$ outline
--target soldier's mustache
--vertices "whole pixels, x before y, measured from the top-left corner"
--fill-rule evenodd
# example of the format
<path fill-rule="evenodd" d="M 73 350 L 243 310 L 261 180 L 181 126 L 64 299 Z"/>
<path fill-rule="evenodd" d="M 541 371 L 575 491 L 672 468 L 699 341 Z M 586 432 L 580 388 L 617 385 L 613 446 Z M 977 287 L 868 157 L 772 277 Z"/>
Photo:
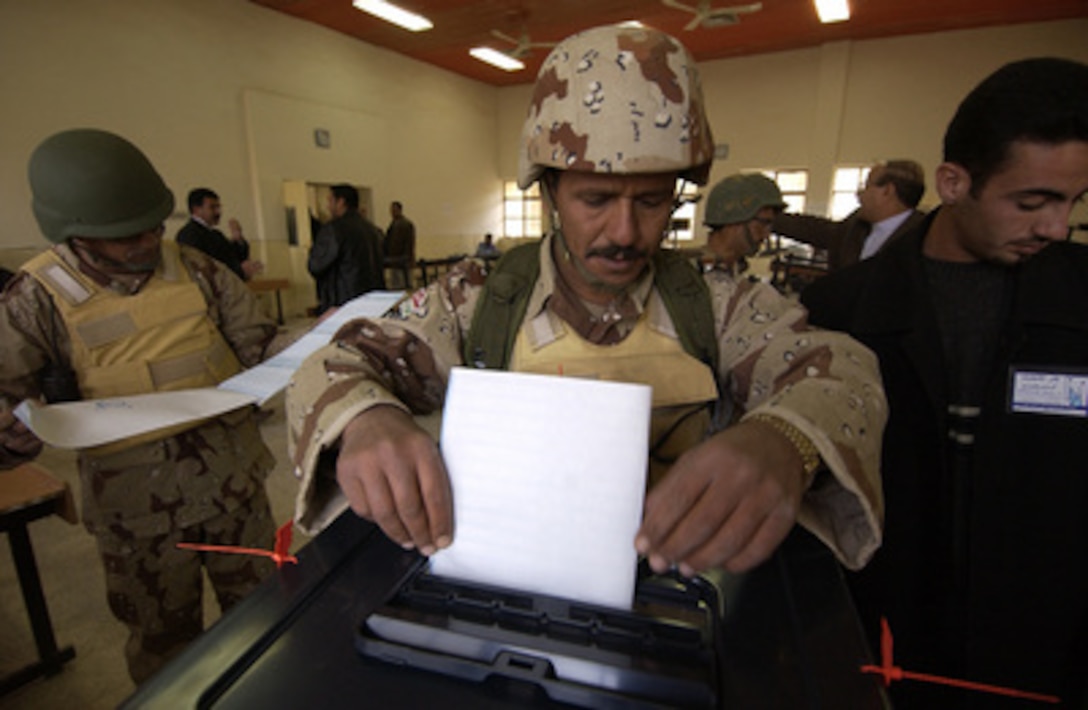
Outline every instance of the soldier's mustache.
<path fill-rule="evenodd" d="M 594 257 L 600 257 L 611 260 L 630 261 L 644 259 L 648 256 L 647 251 L 633 247 L 627 247 L 615 245 L 589 250 L 586 255 L 587 258 Z"/>

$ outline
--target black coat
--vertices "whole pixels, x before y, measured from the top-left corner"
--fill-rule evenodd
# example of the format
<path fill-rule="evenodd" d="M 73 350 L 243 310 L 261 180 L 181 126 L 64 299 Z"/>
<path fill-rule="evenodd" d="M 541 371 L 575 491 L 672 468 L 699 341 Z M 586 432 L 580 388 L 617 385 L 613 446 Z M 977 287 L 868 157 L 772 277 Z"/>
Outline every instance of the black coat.
<path fill-rule="evenodd" d="M 891 244 L 874 257 L 813 284 L 801 295 L 814 324 L 848 332 L 878 354 L 890 409 L 882 459 L 886 515 L 884 544 L 866 569 L 848 577 L 871 641 L 879 637 L 878 617 L 887 615 L 895 638 L 895 660 L 903 668 L 1058 695 L 1083 707 L 1088 676 L 1088 419 L 1008 412 L 1010 368 L 1055 368 L 1064 372 L 1088 369 L 1088 247 L 1070 243 L 1053 244 L 1015 270 L 1011 315 L 1003 327 L 994 367 L 989 373 L 968 476 L 954 476 L 948 436 L 945 364 L 936 318 L 927 288 L 920 249 L 928 222 Z M 1004 707 L 999 698 L 910 681 L 892 685 L 896 707 Z"/>
<path fill-rule="evenodd" d="M 308 259 L 308 270 L 316 281 L 320 312 L 343 304 L 355 297 L 372 290 L 385 289 L 381 241 L 383 237 L 381 230 L 355 211 L 350 211 L 324 225 L 314 239 Z"/>
<path fill-rule="evenodd" d="M 210 228 L 191 218 L 177 233 L 176 240 L 179 244 L 187 245 L 200 250 L 226 265 L 243 280 L 247 279 L 241 264 L 249 258 L 250 248 L 247 240 L 232 241 L 217 229 Z"/>
<path fill-rule="evenodd" d="M 843 220 L 835 221 L 818 216 L 788 213 L 776 216 L 773 229 L 775 233 L 828 250 L 828 269 L 833 272 L 858 262 L 865 242 L 872 229 L 872 224 L 860 218 L 859 211 L 857 209 Z M 894 240 L 918 227 L 925 217 L 924 213 L 913 209 L 909 217 L 890 235 L 880 249 L 886 248 Z"/>

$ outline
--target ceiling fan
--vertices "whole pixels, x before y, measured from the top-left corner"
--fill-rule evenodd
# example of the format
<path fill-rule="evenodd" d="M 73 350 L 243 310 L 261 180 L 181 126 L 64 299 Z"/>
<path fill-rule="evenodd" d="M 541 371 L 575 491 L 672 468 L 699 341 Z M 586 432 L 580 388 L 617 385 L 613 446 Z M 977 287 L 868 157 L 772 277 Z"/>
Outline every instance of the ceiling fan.
<path fill-rule="evenodd" d="M 556 43 L 552 42 L 532 42 L 527 32 L 523 31 L 517 39 L 498 30 L 491 30 L 491 34 L 497 38 L 514 45 L 513 49 L 505 50 L 506 54 L 516 59 L 523 59 L 531 54 L 532 49 L 539 48 L 550 48 L 554 47 Z"/>
<path fill-rule="evenodd" d="M 661 0 L 665 6 L 694 14 L 694 16 L 683 29 L 690 31 L 699 27 L 710 29 L 739 23 L 741 15 L 754 13 L 762 10 L 762 2 L 756 2 L 744 5 L 714 8 L 710 4 L 710 0 L 699 0 L 698 5 L 694 7 L 674 0 Z"/>

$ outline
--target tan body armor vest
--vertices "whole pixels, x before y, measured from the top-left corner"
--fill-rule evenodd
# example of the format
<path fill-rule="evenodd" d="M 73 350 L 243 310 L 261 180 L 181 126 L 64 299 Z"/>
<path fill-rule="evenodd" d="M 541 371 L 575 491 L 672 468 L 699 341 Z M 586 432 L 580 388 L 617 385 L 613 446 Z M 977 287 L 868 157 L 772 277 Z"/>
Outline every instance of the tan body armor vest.
<path fill-rule="evenodd" d="M 83 398 L 94 399 L 213 386 L 240 371 L 242 366 L 208 314 L 208 307 L 202 292 L 183 265 L 175 244 L 162 244 L 162 263 L 155 274 L 137 294 L 122 295 L 100 285 L 66 263 L 53 249 L 38 255 L 23 268 L 47 289 L 66 327 L 71 341 L 71 365 L 76 374 Z M 111 452 L 198 426 L 199 421 L 107 445 Z M 94 451 L 103 454 L 107 446 Z"/>
<path fill-rule="evenodd" d="M 649 326 L 649 317 L 644 313 L 631 333 L 622 341 L 613 345 L 597 345 L 589 342 L 564 325 L 557 325 L 563 331 L 534 349 L 527 334 L 528 322 L 521 328 L 514 345 L 509 367 L 512 371 L 591 378 L 609 381 L 645 384 L 652 387 L 653 414 L 651 420 L 649 486 L 656 485 L 677 457 L 703 440 L 710 431 L 712 408 L 718 396 L 714 375 L 708 366 L 686 352 L 677 338 L 656 331 Z"/>

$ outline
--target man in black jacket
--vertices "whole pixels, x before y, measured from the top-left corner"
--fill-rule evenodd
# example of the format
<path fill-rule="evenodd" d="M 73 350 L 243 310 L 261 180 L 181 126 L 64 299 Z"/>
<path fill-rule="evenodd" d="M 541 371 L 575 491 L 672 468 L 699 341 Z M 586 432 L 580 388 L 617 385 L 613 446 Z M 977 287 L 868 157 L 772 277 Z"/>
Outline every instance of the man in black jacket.
<path fill-rule="evenodd" d="M 385 288 L 383 269 L 382 241 L 383 235 L 380 229 L 360 214 L 358 191 L 350 185 L 341 184 L 332 186 L 328 199 L 329 210 L 333 217 L 316 235 L 308 258 L 308 270 L 317 282 L 318 313 L 343 304 L 355 297 L 372 290 Z"/>
<path fill-rule="evenodd" d="M 231 234 L 229 239 L 216 228 L 221 218 L 221 205 L 219 197 L 214 191 L 203 187 L 190 190 L 187 201 L 191 219 L 176 234 L 176 242 L 199 249 L 227 266 L 243 280 L 248 280 L 263 269 L 263 264 L 259 261 L 249 259 L 250 247 L 242 232 L 240 224 L 235 218 L 228 221 Z"/>
<path fill-rule="evenodd" d="M 1059 696 L 1070 707 L 1084 707 L 1088 699 L 1088 480 L 1083 462 L 1088 436 L 1088 247 L 1068 242 L 1071 209 L 1088 191 L 1088 66 L 1067 60 L 1037 59 L 1008 64 L 985 80 L 963 100 L 944 137 L 944 160 L 935 173 L 941 207 L 916 230 L 895 241 L 874 258 L 814 283 L 801 295 L 814 324 L 847 331 L 878 354 L 891 413 L 884 438 L 882 472 L 887 506 L 884 544 L 865 571 L 849 576 L 855 598 L 874 645 L 879 633 L 879 616 L 887 617 L 894 636 L 896 662 L 905 668 Z M 1001 707 L 1001 699 L 935 685 L 905 682 L 891 686 L 896 708 Z"/>

